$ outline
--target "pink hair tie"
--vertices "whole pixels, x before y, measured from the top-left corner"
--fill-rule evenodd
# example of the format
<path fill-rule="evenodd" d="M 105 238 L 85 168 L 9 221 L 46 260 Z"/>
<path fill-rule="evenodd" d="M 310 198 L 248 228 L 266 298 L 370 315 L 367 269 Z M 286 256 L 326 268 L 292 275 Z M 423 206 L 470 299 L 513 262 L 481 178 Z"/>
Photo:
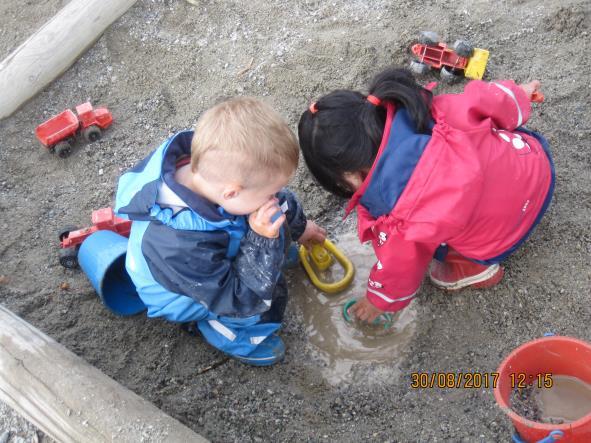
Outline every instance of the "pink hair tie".
<path fill-rule="evenodd" d="M 317 105 L 316 102 L 312 102 L 309 107 L 309 111 L 313 114 L 317 113 L 318 111 Z"/>
<path fill-rule="evenodd" d="M 373 95 L 368 95 L 366 99 L 367 99 L 367 101 L 376 106 L 380 106 L 382 104 L 382 100 L 377 97 Z"/>

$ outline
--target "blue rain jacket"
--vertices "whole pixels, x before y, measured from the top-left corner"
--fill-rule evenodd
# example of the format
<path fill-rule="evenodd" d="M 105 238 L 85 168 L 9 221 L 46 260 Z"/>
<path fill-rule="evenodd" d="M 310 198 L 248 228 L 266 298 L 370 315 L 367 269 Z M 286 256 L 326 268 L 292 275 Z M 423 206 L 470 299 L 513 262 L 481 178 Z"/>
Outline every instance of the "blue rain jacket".
<path fill-rule="evenodd" d="M 256 323 L 261 321 L 280 322 L 287 302 L 287 292 L 281 271 L 287 246 L 291 240 L 297 240 L 305 230 L 306 219 L 301 207 L 292 193 L 284 189 L 277 196 L 287 219 L 279 238 L 271 239 L 260 236 L 249 228 L 246 216 L 234 216 L 175 181 L 174 176 L 178 159 L 189 155 L 193 131 L 183 131 L 173 136 L 137 165 L 123 174 L 119 180 L 115 208 L 117 215 L 133 220 L 126 260 L 126 268 L 147 308 L 149 317 L 163 317 L 171 321 L 184 322 L 215 318 L 230 322 L 243 320 Z"/>

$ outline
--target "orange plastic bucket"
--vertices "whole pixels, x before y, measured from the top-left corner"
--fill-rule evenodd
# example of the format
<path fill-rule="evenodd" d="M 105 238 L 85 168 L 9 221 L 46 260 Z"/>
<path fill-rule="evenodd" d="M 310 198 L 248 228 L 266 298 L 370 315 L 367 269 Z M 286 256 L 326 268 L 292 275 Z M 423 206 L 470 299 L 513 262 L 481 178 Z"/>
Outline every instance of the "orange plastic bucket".
<path fill-rule="evenodd" d="M 561 443 L 574 443 L 591 442 L 591 413 L 571 423 L 557 425 L 534 422 L 518 415 L 510 406 L 510 398 L 517 378 L 525 379 L 528 384 L 537 380 L 538 374 L 567 375 L 576 377 L 585 382 L 591 384 L 591 344 L 577 339 L 563 336 L 550 336 L 534 340 L 522 345 L 509 354 L 501 364 L 498 369 L 499 376 L 494 391 L 496 401 L 503 411 L 509 416 L 521 438 L 528 443 L 536 442 L 547 437 L 551 431 L 558 430 L 564 433 Z"/>

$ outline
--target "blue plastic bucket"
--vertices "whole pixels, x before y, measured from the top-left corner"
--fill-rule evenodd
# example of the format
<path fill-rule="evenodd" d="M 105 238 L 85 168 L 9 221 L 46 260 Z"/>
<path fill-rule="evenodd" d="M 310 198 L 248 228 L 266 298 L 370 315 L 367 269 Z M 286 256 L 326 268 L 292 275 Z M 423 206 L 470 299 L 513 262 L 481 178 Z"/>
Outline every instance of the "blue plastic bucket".
<path fill-rule="evenodd" d="M 115 314 L 126 316 L 137 314 L 147 309 L 138 295 L 134 285 L 125 268 L 125 261 L 128 239 L 112 231 L 102 230 L 91 234 L 81 245 L 78 254 L 78 260 L 81 268 L 85 273 L 104 304 Z"/>

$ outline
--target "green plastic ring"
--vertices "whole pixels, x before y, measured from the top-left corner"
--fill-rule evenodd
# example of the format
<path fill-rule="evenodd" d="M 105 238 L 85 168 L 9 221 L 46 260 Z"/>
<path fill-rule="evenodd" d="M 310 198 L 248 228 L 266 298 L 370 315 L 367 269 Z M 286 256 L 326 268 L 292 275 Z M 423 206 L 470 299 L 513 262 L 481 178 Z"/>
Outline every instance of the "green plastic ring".
<path fill-rule="evenodd" d="M 343 309 L 343 316 L 346 322 L 351 323 L 352 319 L 348 312 L 349 308 L 355 304 L 358 301 L 354 299 L 350 299 L 344 304 Z"/>
<path fill-rule="evenodd" d="M 392 326 L 392 315 L 389 313 L 383 313 L 375 319 L 372 323 L 374 325 L 378 325 L 383 324 L 385 330 Z M 350 299 L 344 304 L 342 313 L 344 318 L 346 322 L 351 323 L 353 320 L 350 315 L 348 310 L 358 301 L 354 299 Z M 385 320 L 381 322 L 380 319 Z"/>

